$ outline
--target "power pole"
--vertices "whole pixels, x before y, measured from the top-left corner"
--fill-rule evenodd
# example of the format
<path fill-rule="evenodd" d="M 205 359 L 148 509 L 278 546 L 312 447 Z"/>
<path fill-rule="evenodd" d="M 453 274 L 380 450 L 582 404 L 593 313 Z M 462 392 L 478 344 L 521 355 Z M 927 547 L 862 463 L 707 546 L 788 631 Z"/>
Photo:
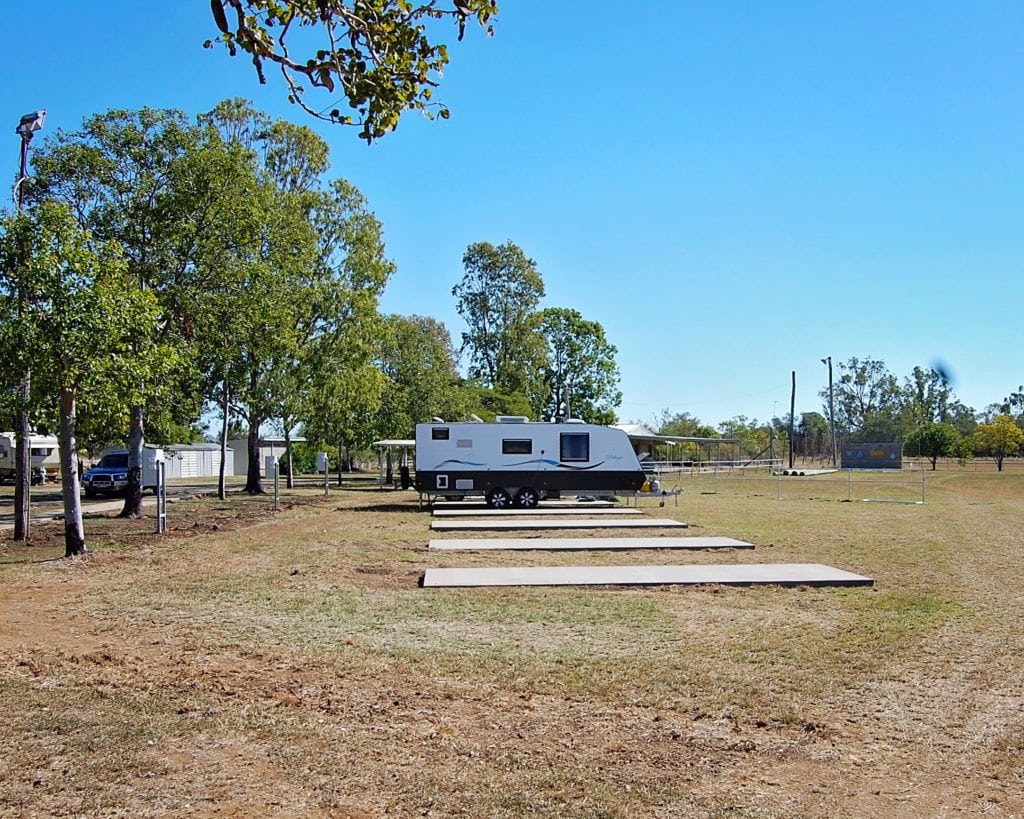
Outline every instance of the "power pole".
<path fill-rule="evenodd" d="M 833 369 L 831 356 L 821 359 L 820 361 L 827 366 L 828 370 L 829 421 L 831 438 L 831 462 L 834 467 L 838 465 L 837 452 L 836 433 L 834 419 Z"/>
<path fill-rule="evenodd" d="M 795 405 L 796 383 L 796 371 L 792 371 L 792 378 L 791 399 L 790 412 L 789 435 L 790 442 L 789 451 L 789 467 L 791 470 L 794 466 L 794 427 Z"/>

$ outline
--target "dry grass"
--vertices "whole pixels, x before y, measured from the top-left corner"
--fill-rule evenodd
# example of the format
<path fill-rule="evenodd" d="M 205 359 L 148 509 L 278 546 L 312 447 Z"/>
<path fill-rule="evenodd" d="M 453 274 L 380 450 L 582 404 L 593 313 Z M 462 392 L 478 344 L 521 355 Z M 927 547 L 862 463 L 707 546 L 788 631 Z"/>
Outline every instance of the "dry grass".
<path fill-rule="evenodd" d="M 264 498 L 172 504 L 168 536 L 151 535 L 152 522 L 89 521 L 91 557 L 64 562 L 55 532 L 24 549 L 0 540 L 0 811 L 3 815 L 376 816 L 562 816 L 601 817 L 1024 814 L 1024 626 L 1019 613 L 1024 600 L 1024 475 L 951 472 L 928 477 L 927 504 L 846 502 L 846 477 L 800 478 L 780 490 L 774 481 L 719 483 L 717 495 L 690 486 L 678 505 L 652 510 L 691 522 L 690 534 L 734 536 L 754 542 L 755 551 L 679 553 L 428 554 L 429 520 L 407 493 L 297 491 L 277 516 Z M 876 577 L 874 589 L 420 589 L 418 575 L 429 566 L 724 562 L 821 562 Z"/>

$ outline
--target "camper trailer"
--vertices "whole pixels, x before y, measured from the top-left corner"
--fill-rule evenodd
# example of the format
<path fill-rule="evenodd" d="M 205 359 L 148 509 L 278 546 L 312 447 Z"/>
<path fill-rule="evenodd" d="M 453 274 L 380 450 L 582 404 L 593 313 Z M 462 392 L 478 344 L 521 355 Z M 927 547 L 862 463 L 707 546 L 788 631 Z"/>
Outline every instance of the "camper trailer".
<path fill-rule="evenodd" d="M 59 476 L 60 466 L 58 439 L 51 436 L 31 435 L 29 439 L 32 471 L 32 483 L 39 483 L 46 479 L 55 479 Z M 16 435 L 12 432 L 0 432 L 0 482 L 16 480 Z"/>
<path fill-rule="evenodd" d="M 559 423 L 531 422 L 524 416 L 499 416 L 495 423 L 464 422 L 452 423 L 437 422 L 417 424 L 414 487 L 423 495 L 455 498 L 482 494 L 491 508 L 509 507 L 534 508 L 542 498 L 570 494 L 639 490 L 644 482 L 644 473 L 627 436 L 622 430 L 574 421 Z"/>

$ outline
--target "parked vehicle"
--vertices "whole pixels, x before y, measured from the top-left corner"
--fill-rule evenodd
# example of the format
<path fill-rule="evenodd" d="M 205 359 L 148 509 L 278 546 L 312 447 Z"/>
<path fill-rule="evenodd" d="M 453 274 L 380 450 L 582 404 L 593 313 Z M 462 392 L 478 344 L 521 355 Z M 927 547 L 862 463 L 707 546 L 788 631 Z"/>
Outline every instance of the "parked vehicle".
<path fill-rule="evenodd" d="M 98 495 L 120 494 L 126 491 L 128 483 L 129 461 L 129 454 L 127 450 L 113 450 L 104 454 L 98 464 L 86 471 L 82 479 L 82 486 L 87 497 L 94 497 Z M 144 452 L 142 471 L 142 485 L 143 491 L 156 488 L 155 464 L 153 460 L 154 449 L 146 448 Z"/>
<path fill-rule="evenodd" d="M 499 416 L 495 423 L 466 422 L 418 424 L 416 428 L 415 475 L 414 486 L 420 493 L 431 496 L 455 498 L 482 494 L 491 508 L 504 508 L 513 504 L 521 508 L 534 508 L 542 498 L 566 494 L 636 491 L 643 485 L 645 476 L 627 435 L 622 430 L 570 420 L 563 423 L 530 422 L 525 416 Z"/>
<path fill-rule="evenodd" d="M 85 472 L 82 481 L 84 492 L 87 497 L 94 497 L 99 494 L 117 494 L 125 491 L 128 484 L 128 468 L 129 454 L 125 449 L 104 454 L 99 463 Z"/>
<path fill-rule="evenodd" d="M 58 439 L 52 436 L 30 435 L 31 484 L 45 483 L 47 479 L 58 479 L 60 466 Z M 0 432 L 0 483 L 7 481 L 13 482 L 16 476 L 16 435 L 12 432 Z"/>

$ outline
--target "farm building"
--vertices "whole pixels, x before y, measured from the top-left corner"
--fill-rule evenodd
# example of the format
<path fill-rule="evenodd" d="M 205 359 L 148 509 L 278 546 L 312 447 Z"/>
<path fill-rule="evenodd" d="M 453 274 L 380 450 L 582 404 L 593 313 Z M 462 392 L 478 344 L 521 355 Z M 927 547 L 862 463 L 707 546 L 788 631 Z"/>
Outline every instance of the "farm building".
<path fill-rule="evenodd" d="M 146 444 L 145 449 L 151 451 L 157 449 L 164 451 L 165 478 L 191 478 L 218 477 L 221 455 L 219 443 L 199 443 L 197 444 L 174 444 L 162 445 Z M 226 474 L 233 475 L 233 454 L 229 448 L 226 459 Z M 122 447 L 105 450 L 102 455 L 127 451 Z M 100 460 L 96 458 L 94 465 Z M 147 463 L 151 463 L 151 456 Z"/>

